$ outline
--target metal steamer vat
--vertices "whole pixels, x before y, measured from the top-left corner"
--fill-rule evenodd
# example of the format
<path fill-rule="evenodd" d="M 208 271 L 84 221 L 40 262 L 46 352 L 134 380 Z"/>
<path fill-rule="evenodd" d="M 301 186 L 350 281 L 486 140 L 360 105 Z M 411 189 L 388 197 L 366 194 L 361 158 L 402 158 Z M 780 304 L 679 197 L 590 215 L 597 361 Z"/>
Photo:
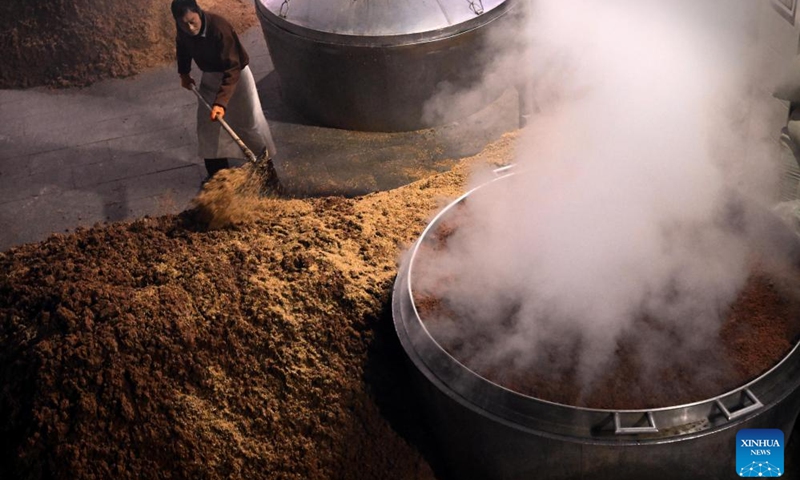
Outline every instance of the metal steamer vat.
<path fill-rule="evenodd" d="M 482 65 L 493 55 L 486 42 L 490 32 L 506 27 L 517 0 L 422 0 L 414 2 L 400 2 L 389 0 L 369 0 L 355 2 L 351 0 L 256 0 L 257 12 L 285 101 L 311 120 L 323 125 L 353 130 L 376 131 L 410 131 L 455 121 L 447 116 L 424 120 L 423 107 L 446 83 L 453 89 L 468 88 L 480 81 Z M 476 111 L 498 97 L 503 91 L 487 92 L 484 105 L 473 105 Z M 459 112 L 462 116 L 475 112 Z"/>
<path fill-rule="evenodd" d="M 396 331 L 407 355 L 429 424 L 444 457 L 445 468 L 455 479 L 632 479 L 664 480 L 711 478 L 719 480 L 736 478 L 736 433 L 743 428 L 780 428 L 788 441 L 800 407 L 800 352 L 797 345 L 776 365 L 759 377 L 719 396 L 688 404 L 648 410 L 607 410 L 573 407 L 522 395 L 486 380 L 450 356 L 427 331 L 414 304 L 413 270 L 419 248 L 454 207 L 490 184 L 505 181 L 506 175 L 472 190 L 441 211 L 426 228 L 399 271 L 393 291 L 393 314 Z M 783 240 L 797 238 L 784 225 L 770 219 L 764 223 Z"/>

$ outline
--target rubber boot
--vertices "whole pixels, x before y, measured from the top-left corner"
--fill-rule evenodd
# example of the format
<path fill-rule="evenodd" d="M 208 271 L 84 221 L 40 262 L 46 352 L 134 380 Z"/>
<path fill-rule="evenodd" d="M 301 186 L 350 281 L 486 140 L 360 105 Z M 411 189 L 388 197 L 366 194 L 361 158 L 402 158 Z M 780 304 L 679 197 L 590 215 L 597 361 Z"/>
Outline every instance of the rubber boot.
<path fill-rule="evenodd" d="M 223 169 L 229 168 L 229 162 L 227 158 L 213 158 L 211 159 L 204 159 L 205 165 L 208 175 L 207 179 L 210 179 L 214 174 Z"/>

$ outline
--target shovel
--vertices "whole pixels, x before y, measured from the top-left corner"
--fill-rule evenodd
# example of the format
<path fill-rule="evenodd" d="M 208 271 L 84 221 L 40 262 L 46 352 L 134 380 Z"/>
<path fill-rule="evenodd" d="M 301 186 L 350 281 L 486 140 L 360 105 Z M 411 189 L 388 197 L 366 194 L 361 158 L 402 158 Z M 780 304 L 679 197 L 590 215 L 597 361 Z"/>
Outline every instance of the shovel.
<path fill-rule="evenodd" d="M 267 148 L 257 157 L 246 145 L 223 118 L 218 118 L 217 120 L 240 148 L 249 162 L 253 165 L 254 169 L 262 178 L 265 193 L 270 192 L 281 194 L 283 190 Z M 210 112 L 212 107 L 199 92 L 193 83 L 190 88 Z"/>

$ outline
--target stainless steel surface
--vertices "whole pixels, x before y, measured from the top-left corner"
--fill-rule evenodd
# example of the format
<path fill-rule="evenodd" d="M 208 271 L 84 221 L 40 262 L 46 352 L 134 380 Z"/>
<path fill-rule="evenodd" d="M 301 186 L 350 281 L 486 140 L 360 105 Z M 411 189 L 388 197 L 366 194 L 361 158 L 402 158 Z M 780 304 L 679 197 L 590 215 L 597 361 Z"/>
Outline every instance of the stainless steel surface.
<path fill-rule="evenodd" d="M 648 433 L 658 433 L 659 429 L 656 425 L 653 414 L 652 412 L 646 412 L 644 416 L 641 417 L 647 421 L 647 426 L 643 427 L 635 426 L 630 426 L 626 427 L 622 425 L 621 414 L 620 412 L 614 412 L 613 416 L 615 429 L 614 432 L 617 435 L 628 435 Z"/>
<path fill-rule="evenodd" d="M 281 17 L 282 0 L 256 0 L 257 13 L 279 80 L 284 100 L 312 122 L 331 127 L 369 131 L 410 131 L 449 123 L 479 110 L 501 95 L 506 86 L 500 86 L 486 92 L 484 102 L 475 104 L 471 110 L 432 119 L 424 119 L 424 106 L 445 82 L 458 89 L 474 88 L 480 80 L 486 60 L 498 52 L 488 39 L 493 31 L 507 29 L 514 20 L 515 5 L 522 0 L 483 1 L 484 13 L 477 15 L 472 10 L 470 0 L 426 0 L 418 2 L 378 1 L 354 1 L 311 2 L 307 0 L 291 0 L 284 7 L 286 18 Z"/>
<path fill-rule="evenodd" d="M 763 403 L 747 388 L 741 389 L 742 398 L 746 397 L 750 400 L 751 404 L 738 410 L 732 411 L 727 408 L 718 398 L 715 402 L 728 421 L 733 420 L 758 410 L 763 407 Z"/>
<path fill-rule="evenodd" d="M 502 4 L 504 0 L 422 0 L 408 1 L 386 0 L 258 0 L 263 10 L 282 20 L 282 24 L 288 24 L 314 31 L 331 33 L 339 35 L 366 36 L 388 36 L 414 34 L 445 29 L 471 20 L 478 16 L 478 12 L 488 13 Z"/>
<path fill-rule="evenodd" d="M 515 174 L 511 172 L 469 192 L 448 206 L 429 223 L 398 274 L 393 295 L 393 317 L 400 341 L 412 364 L 429 418 L 456 478 L 514 479 L 531 478 L 566 479 L 616 479 L 735 478 L 735 437 L 738 430 L 744 428 L 780 428 L 789 439 L 800 406 L 800 350 L 797 345 L 778 364 L 753 381 L 715 397 L 688 404 L 645 410 L 604 410 L 563 405 L 519 394 L 484 379 L 449 355 L 429 334 L 414 305 L 412 280 L 417 250 L 452 208 L 481 189 Z M 772 228 L 786 228 L 777 223 L 764 222 Z M 774 237 L 784 240 L 782 232 Z"/>

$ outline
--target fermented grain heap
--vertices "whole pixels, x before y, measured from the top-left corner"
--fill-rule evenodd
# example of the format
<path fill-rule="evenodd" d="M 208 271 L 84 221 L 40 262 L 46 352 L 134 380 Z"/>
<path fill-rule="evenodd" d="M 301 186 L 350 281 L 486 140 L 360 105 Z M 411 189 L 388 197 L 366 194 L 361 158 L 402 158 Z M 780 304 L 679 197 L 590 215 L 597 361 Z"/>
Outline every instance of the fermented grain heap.
<path fill-rule="evenodd" d="M 464 165 L 451 172 L 434 176 L 403 188 L 355 199 L 264 200 L 253 206 L 249 220 L 221 230 L 205 231 L 191 213 L 101 226 L 0 252 L 0 479 L 88 478 L 329 479 L 434 479 L 432 468 L 416 448 L 425 446 L 400 357 L 395 348 L 386 306 L 399 252 L 417 235 L 440 198 L 457 196 L 466 175 Z M 503 161 L 510 157 L 511 138 L 504 138 L 474 160 Z"/>
<path fill-rule="evenodd" d="M 0 70 L 0 88 L 24 88 L 43 85 L 60 87 L 85 86 L 105 78 L 130 76 L 149 68 L 174 61 L 175 26 L 169 10 L 170 0 L 140 0 L 136 2 L 117 0 L 59 0 L 37 1 L 9 0 L 0 3 L 0 53 L 3 59 L 3 66 Z M 252 2 L 244 0 L 199 0 L 201 7 L 224 14 L 240 33 L 256 23 Z"/>

